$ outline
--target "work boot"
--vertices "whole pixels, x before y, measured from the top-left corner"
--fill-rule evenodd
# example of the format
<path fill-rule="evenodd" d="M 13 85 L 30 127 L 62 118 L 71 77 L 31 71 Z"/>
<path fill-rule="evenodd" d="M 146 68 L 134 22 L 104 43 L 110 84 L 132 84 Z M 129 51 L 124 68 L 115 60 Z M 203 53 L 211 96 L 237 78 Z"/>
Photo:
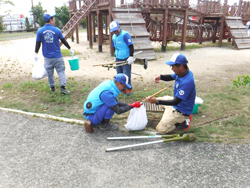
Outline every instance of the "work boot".
<path fill-rule="evenodd" d="M 191 114 L 189 117 L 190 118 L 187 118 L 184 122 L 180 123 L 176 123 L 175 126 L 179 128 L 180 130 L 185 131 L 189 129 L 191 124 L 192 116 Z"/>
<path fill-rule="evenodd" d="M 103 119 L 102 123 L 100 124 L 99 129 L 102 131 L 110 131 L 115 130 L 119 128 L 118 124 L 114 124 L 109 122 L 109 119 Z"/>
<path fill-rule="evenodd" d="M 70 90 L 69 92 L 65 87 L 66 86 L 61 86 L 61 93 L 64 94 L 70 94 Z"/>
<path fill-rule="evenodd" d="M 54 86 L 50 88 L 51 93 L 52 92 L 55 92 L 55 87 Z"/>

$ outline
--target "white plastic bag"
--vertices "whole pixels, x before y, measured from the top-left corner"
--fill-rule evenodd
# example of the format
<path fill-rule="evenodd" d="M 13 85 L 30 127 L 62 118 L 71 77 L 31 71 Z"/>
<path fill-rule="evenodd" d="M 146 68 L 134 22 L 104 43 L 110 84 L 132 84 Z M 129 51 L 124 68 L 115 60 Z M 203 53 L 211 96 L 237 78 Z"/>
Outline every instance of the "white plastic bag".
<path fill-rule="evenodd" d="M 36 80 L 42 79 L 43 78 L 47 76 L 47 73 L 43 65 L 37 61 L 36 60 L 32 69 L 32 77 Z"/>
<path fill-rule="evenodd" d="M 143 105 L 139 108 L 135 108 L 131 109 L 127 122 L 128 123 L 124 126 L 129 130 L 135 131 L 139 130 L 143 130 L 146 126 L 148 122 L 146 111 L 146 109 L 144 105 Z"/>

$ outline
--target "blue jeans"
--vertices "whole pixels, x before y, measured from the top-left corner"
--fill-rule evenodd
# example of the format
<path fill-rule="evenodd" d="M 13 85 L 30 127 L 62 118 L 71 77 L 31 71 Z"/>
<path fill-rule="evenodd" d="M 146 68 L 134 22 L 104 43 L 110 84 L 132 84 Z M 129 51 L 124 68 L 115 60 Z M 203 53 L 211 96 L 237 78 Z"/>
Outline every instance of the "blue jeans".
<path fill-rule="evenodd" d="M 129 79 L 128 83 L 131 85 L 131 65 L 127 64 L 125 65 L 116 67 L 117 74 L 122 73 L 126 74 L 127 75 Z M 124 59 L 120 59 L 116 58 L 115 62 L 126 61 L 127 59 L 128 58 Z M 115 64 L 118 65 L 120 64 Z"/>
<path fill-rule="evenodd" d="M 101 123 L 103 119 L 111 119 L 114 114 L 114 111 L 111 109 L 105 104 L 103 104 L 96 112 L 95 114 L 87 115 L 85 115 L 86 120 L 90 120 L 92 125 L 97 125 Z"/>
<path fill-rule="evenodd" d="M 44 56 L 44 68 L 45 68 L 48 75 L 48 80 L 50 88 L 55 86 L 54 69 L 56 70 L 59 77 L 60 85 L 61 86 L 66 86 L 66 82 L 65 67 L 64 61 L 62 57 L 60 58 L 45 58 Z"/>

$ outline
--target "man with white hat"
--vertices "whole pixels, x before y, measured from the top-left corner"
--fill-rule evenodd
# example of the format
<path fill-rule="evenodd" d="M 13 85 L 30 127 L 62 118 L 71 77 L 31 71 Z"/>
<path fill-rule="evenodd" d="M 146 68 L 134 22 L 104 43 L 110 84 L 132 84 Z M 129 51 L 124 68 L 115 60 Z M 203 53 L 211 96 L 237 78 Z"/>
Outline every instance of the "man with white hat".
<path fill-rule="evenodd" d="M 196 88 L 194 80 L 193 73 L 189 69 L 187 65 L 188 61 L 184 55 L 180 53 L 175 53 L 170 60 L 165 62 L 166 64 L 171 66 L 174 73 L 172 74 L 162 75 L 156 76 L 154 80 L 157 84 L 161 80 L 166 81 L 170 81 L 175 80 L 174 93 L 174 98 L 171 100 L 159 100 L 153 97 L 147 97 L 147 101 L 151 103 L 155 103 L 157 105 L 166 105 L 164 114 L 161 120 L 156 127 L 157 132 L 163 134 L 171 132 L 177 127 L 184 131 L 189 129 L 191 121 L 193 107 L 195 103 L 196 92 Z"/>
<path fill-rule="evenodd" d="M 117 100 L 118 96 L 121 92 L 125 93 L 130 92 L 132 88 L 128 81 L 128 76 L 122 73 L 120 73 L 115 76 L 113 81 L 107 80 L 103 82 L 93 90 L 89 94 L 83 106 L 84 110 L 83 116 L 84 114 L 86 119 L 85 125 L 85 129 L 87 133 L 93 133 L 94 131 L 92 125 L 97 126 L 99 125 L 99 129 L 103 131 L 110 130 L 115 130 L 119 128 L 117 124 L 110 123 L 110 120 L 114 114 L 114 113 L 119 114 L 126 112 L 134 108 L 138 108 L 143 104 L 139 101 L 135 102 L 136 103 L 130 104 L 124 103 Z"/>
<path fill-rule="evenodd" d="M 121 29 L 119 23 L 116 21 L 112 21 L 110 24 L 110 32 L 114 33 L 112 37 L 112 47 L 114 48 L 115 52 L 115 62 L 127 61 L 129 63 L 124 65 L 116 67 L 117 73 L 117 74 L 122 73 L 126 74 L 129 78 L 129 83 L 131 86 L 131 65 L 133 62 L 134 47 L 132 39 L 129 33 Z M 132 93 L 130 92 L 125 95 L 129 95 Z"/>
<path fill-rule="evenodd" d="M 36 43 L 35 52 L 35 56 L 34 58 L 36 62 L 38 59 L 38 53 L 42 42 L 42 50 L 44 58 L 44 68 L 45 68 L 48 75 L 48 80 L 51 92 L 55 92 L 55 85 L 54 70 L 55 68 L 59 77 L 60 85 L 62 94 L 70 94 L 70 90 L 69 92 L 66 88 L 65 89 L 66 85 L 65 64 L 61 53 L 59 40 L 68 48 L 72 56 L 74 52 L 64 37 L 60 29 L 54 26 L 55 24 L 55 20 L 54 18 L 55 14 L 51 15 L 49 14 L 45 14 L 44 13 L 43 18 L 45 22 L 45 25 L 37 31 Z"/>

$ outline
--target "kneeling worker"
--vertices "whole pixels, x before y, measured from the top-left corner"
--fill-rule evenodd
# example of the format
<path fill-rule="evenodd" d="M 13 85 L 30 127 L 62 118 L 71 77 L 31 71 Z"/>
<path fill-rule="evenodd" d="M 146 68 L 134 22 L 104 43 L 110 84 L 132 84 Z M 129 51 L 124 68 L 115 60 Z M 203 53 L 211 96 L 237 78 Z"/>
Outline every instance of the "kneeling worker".
<path fill-rule="evenodd" d="M 161 134 L 172 132 L 178 125 L 181 130 L 188 130 L 190 126 L 192 116 L 192 112 L 195 101 L 196 93 L 196 89 L 193 74 L 189 69 L 187 65 L 188 62 L 185 56 L 179 53 L 175 53 L 170 60 L 165 62 L 166 64 L 171 66 L 174 73 L 166 75 L 160 75 L 155 77 L 154 81 L 158 84 L 160 80 L 166 81 L 170 81 L 175 80 L 174 93 L 174 98 L 171 100 L 158 100 L 153 97 L 147 97 L 147 101 L 151 103 L 155 103 L 157 105 L 166 105 L 164 114 L 161 120 L 156 127 L 157 132 Z"/>
<path fill-rule="evenodd" d="M 128 84 L 128 80 L 129 80 L 128 76 L 122 73 L 120 73 L 115 76 L 114 81 L 108 80 L 104 81 L 93 90 L 92 90 L 89 95 L 83 106 L 84 110 L 83 116 L 84 114 L 86 119 L 85 126 L 86 133 L 90 133 L 94 132 L 92 125 L 100 125 L 99 129 L 104 131 L 107 130 L 114 130 L 118 129 L 118 125 L 110 123 L 110 120 L 114 114 L 114 113 L 119 114 L 126 112 L 134 108 L 138 108 L 143 104 L 139 101 L 131 104 L 124 103 L 116 100 L 120 92 L 126 93 L 130 92 L 132 88 L 130 84 Z"/>

